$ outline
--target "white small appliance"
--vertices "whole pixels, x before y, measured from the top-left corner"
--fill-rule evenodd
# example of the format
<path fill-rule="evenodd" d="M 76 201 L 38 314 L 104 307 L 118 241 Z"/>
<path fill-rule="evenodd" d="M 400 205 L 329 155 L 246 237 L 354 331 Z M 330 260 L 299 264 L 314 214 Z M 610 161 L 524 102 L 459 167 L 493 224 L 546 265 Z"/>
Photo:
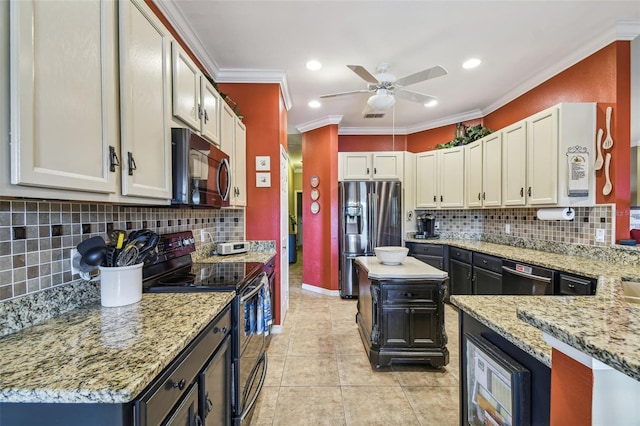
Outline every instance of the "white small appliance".
<path fill-rule="evenodd" d="M 217 253 L 220 255 L 229 255 L 243 253 L 249 251 L 250 243 L 247 241 L 241 241 L 239 242 L 231 242 L 219 243 L 217 246 Z"/>

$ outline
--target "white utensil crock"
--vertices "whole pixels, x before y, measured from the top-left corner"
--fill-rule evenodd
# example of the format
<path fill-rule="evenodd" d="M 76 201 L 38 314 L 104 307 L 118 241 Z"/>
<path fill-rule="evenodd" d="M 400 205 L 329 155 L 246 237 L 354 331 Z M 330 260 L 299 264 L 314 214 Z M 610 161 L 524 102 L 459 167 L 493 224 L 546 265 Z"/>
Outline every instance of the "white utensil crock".
<path fill-rule="evenodd" d="M 142 294 L 142 272 L 143 262 L 132 266 L 116 267 L 99 267 L 100 273 L 101 301 L 101 305 L 107 307 L 114 307 L 123 306 L 135 303 L 141 300 Z"/>

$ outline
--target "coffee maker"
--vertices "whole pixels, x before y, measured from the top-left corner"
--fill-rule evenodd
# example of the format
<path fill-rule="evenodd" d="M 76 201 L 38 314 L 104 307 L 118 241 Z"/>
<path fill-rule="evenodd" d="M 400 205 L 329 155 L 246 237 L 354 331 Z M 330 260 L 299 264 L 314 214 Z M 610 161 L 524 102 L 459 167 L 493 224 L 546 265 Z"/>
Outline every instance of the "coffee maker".
<path fill-rule="evenodd" d="M 435 233 L 435 216 L 428 214 L 424 214 L 417 216 L 417 232 L 414 237 L 418 239 L 437 238 L 437 236 Z"/>

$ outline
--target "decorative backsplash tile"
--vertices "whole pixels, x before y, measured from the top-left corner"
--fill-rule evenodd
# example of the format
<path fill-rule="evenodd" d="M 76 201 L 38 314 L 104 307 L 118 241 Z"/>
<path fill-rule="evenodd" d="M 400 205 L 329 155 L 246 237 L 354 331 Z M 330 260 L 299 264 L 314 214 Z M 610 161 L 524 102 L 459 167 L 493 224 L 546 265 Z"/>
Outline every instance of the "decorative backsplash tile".
<path fill-rule="evenodd" d="M 237 241 L 244 239 L 244 209 L 187 209 L 117 206 L 108 204 L 63 202 L 41 202 L 30 200 L 0 200 L 0 301 L 36 292 L 76 280 L 70 273 L 70 250 L 87 237 L 101 236 L 107 240 L 109 231 L 116 229 L 130 230 L 146 228 L 162 234 L 189 230 L 193 230 L 197 243 L 202 244 L 200 230 L 204 230 L 205 242 Z"/>

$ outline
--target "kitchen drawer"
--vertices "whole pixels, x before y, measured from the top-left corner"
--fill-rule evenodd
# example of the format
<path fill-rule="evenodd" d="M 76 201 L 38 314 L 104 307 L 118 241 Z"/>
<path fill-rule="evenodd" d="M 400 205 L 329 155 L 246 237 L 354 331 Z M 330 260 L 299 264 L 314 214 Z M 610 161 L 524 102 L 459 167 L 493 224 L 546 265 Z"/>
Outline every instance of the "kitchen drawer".
<path fill-rule="evenodd" d="M 409 255 L 420 255 L 439 256 L 443 256 L 444 252 L 444 246 L 439 244 L 417 243 L 411 242 L 407 242 L 406 246 L 409 250 Z"/>
<path fill-rule="evenodd" d="M 473 255 L 473 266 L 478 267 L 485 269 L 501 274 L 502 272 L 502 259 L 497 257 L 480 253 L 474 252 Z"/>
<path fill-rule="evenodd" d="M 450 245 L 449 252 L 449 259 L 455 259 L 462 262 L 471 264 L 472 260 L 472 252 L 468 250 L 463 249 L 451 246 Z"/>
<path fill-rule="evenodd" d="M 436 268 L 441 270 L 445 270 L 444 267 L 444 258 L 441 256 L 418 255 L 417 255 L 417 254 L 412 257 Z"/>
<path fill-rule="evenodd" d="M 559 295 L 591 295 L 595 294 L 596 280 L 590 278 L 573 276 L 561 273 L 559 280 Z"/>
<path fill-rule="evenodd" d="M 216 320 L 212 321 L 194 342 L 187 347 L 143 395 L 137 402 L 140 419 L 138 423 L 144 425 L 153 425 L 160 424 L 189 390 L 191 385 L 195 381 L 198 374 L 231 329 L 231 313 L 228 307 Z"/>
<path fill-rule="evenodd" d="M 383 287 L 383 293 L 382 297 L 384 305 L 413 304 L 411 303 L 433 303 L 435 304 L 438 297 L 438 287 L 435 283 L 434 285 L 426 284 L 410 286 L 406 285 L 388 285 L 388 284 Z"/>

